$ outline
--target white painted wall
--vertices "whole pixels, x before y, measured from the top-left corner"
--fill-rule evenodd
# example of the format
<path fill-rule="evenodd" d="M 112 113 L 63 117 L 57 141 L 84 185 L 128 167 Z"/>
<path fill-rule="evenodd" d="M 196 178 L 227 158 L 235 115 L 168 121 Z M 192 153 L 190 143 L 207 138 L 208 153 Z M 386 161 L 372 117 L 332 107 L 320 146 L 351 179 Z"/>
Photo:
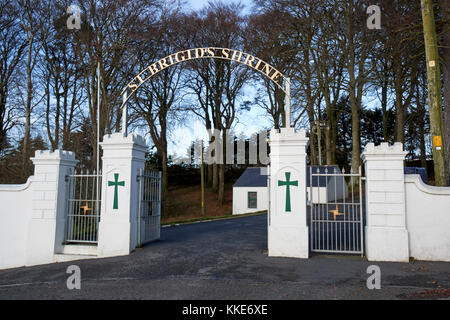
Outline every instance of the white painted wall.
<path fill-rule="evenodd" d="M 312 187 L 313 203 L 314 204 L 325 204 L 329 201 L 327 201 L 327 189 L 324 187 Z M 311 202 L 311 197 L 310 193 L 311 189 L 312 188 L 308 187 L 306 189 L 308 202 Z M 330 201 L 335 200 L 333 199 L 328 199 Z"/>
<path fill-rule="evenodd" d="M 305 130 L 296 132 L 294 128 L 282 128 L 279 130 L 273 129 L 270 133 L 270 161 L 271 161 L 269 173 L 270 181 L 270 207 L 268 217 L 268 256 L 307 258 L 309 257 L 309 230 L 306 221 L 306 148 L 308 141 Z M 286 211 L 286 186 L 278 186 L 277 181 L 285 181 L 286 177 L 286 173 L 290 173 L 290 181 L 298 181 L 298 185 L 290 187 L 290 197 L 291 211 Z"/>
<path fill-rule="evenodd" d="M 233 187 L 233 212 L 232 210 L 233 215 L 244 214 L 249 213 L 266 210 L 268 209 L 268 187 Z M 257 192 L 257 208 L 248 208 L 248 192 Z"/>
<path fill-rule="evenodd" d="M 406 224 L 409 235 L 409 239 L 410 257 L 420 260 L 443 261 L 450 261 L 450 188 L 429 186 L 424 184 L 419 175 L 405 175 L 406 211 Z"/>
<path fill-rule="evenodd" d="M 110 135 L 105 135 L 101 144 L 103 151 L 102 195 L 101 218 L 99 226 L 98 254 L 102 257 L 110 257 L 128 254 L 136 248 L 138 234 L 137 230 L 138 208 L 139 192 L 137 178 L 140 169 L 144 169 L 145 159 L 145 154 L 147 147 L 144 140 L 141 136 L 133 134 L 124 137 L 122 133 L 115 133 Z M 108 181 L 114 181 L 114 174 L 119 174 L 119 181 L 124 181 L 125 185 L 118 188 L 118 208 L 114 209 L 113 203 L 114 197 L 114 187 L 108 186 Z"/>
<path fill-rule="evenodd" d="M 402 143 L 396 143 L 391 146 L 387 143 L 381 143 L 378 147 L 369 142 L 365 147 L 362 157 L 365 165 L 366 179 L 366 213 L 365 246 L 367 259 L 370 261 L 388 261 L 409 262 L 409 255 L 408 232 L 406 227 L 405 194 L 403 162 L 407 152 L 403 151 L 403 147 Z"/>
<path fill-rule="evenodd" d="M 33 177 L 30 177 L 26 183 L 22 185 L 0 185 L 0 269 L 22 266 L 26 264 L 26 256 L 28 236 L 28 226 L 31 218 L 33 187 Z"/>
<path fill-rule="evenodd" d="M 0 269 L 43 264 L 55 262 L 83 259 L 95 256 L 99 257 L 116 256 L 130 253 L 136 246 L 137 240 L 138 200 L 139 195 L 137 177 L 139 171 L 144 165 L 147 147 L 143 138 L 136 135 L 124 136 L 119 133 L 105 136 L 102 145 L 104 151 L 103 164 L 102 204 L 98 246 L 85 246 L 63 245 L 68 191 L 65 179 L 73 170 L 77 161 L 73 152 L 59 150 L 51 151 L 36 151 L 35 157 L 31 159 L 35 167 L 33 176 L 23 185 L 0 185 Z M 107 185 L 108 181 L 114 180 L 114 173 L 119 173 L 119 181 L 125 181 L 125 185 L 119 192 L 119 209 L 113 209 L 114 188 Z"/>
<path fill-rule="evenodd" d="M 401 143 L 396 143 L 392 146 L 382 142 L 381 146 L 367 145 L 363 154 L 363 158 L 366 168 L 366 203 L 367 207 L 366 218 L 366 254 L 369 261 L 409 261 L 410 257 L 420 260 L 443 261 L 450 261 L 450 188 L 429 186 L 424 184 L 419 175 L 404 175 L 403 161 L 405 154 Z"/>
<path fill-rule="evenodd" d="M 65 177 L 74 167 L 76 162 L 74 153 L 60 150 L 53 151 L 36 151 L 35 157 L 31 159 L 35 167 L 34 176 L 30 177 L 27 183 L 23 185 L 0 185 L 0 269 L 43 264 L 66 260 L 76 260 L 79 256 L 68 257 L 60 254 L 64 251 L 63 243 L 65 216 L 65 206 L 67 199 Z"/>

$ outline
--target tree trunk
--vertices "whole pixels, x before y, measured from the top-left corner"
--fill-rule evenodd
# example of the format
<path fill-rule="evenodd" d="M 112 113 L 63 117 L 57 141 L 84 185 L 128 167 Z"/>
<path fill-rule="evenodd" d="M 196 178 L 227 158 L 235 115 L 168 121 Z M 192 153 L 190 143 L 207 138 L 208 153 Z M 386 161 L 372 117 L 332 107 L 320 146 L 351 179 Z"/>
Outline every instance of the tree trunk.
<path fill-rule="evenodd" d="M 160 137 L 161 144 L 162 166 L 162 172 L 161 191 L 161 195 L 162 213 L 166 215 L 168 214 L 167 208 L 168 186 L 168 173 L 167 166 L 168 162 L 167 143 L 167 113 L 163 112 L 159 115 L 160 128 L 161 126 Z"/>
<path fill-rule="evenodd" d="M 32 71 L 31 67 L 32 63 L 32 59 L 33 37 L 29 42 L 26 70 L 27 78 L 27 95 L 25 109 L 25 132 L 23 144 L 23 166 L 24 170 L 27 170 L 27 165 L 29 157 L 30 146 L 30 142 L 31 136 L 30 137 L 31 127 L 31 108 L 32 100 L 31 102 L 32 96 Z"/>
<path fill-rule="evenodd" d="M 352 123 L 352 145 L 351 166 L 354 172 L 358 172 L 360 164 L 360 153 L 361 149 L 360 134 L 360 106 L 355 101 L 351 103 Z"/>
<path fill-rule="evenodd" d="M 403 104 L 403 80 L 401 75 L 402 73 L 400 57 L 394 57 L 393 61 L 394 67 L 394 81 L 396 100 L 395 104 L 396 110 L 396 134 L 395 141 L 404 144 L 405 142 L 404 128 L 405 124 L 405 112 Z"/>
<path fill-rule="evenodd" d="M 313 118 L 310 117 L 309 124 L 310 122 L 310 164 L 313 165 L 317 165 L 318 163 L 317 153 L 316 146 L 316 135 L 314 132 L 314 122 Z"/>
<path fill-rule="evenodd" d="M 387 76 L 385 73 L 385 76 L 382 87 L 382 91 L 381 96 L 382 94 L 381 101 L 382 114 L 383 128 L 383 138 L 384 142 L 388 142 L 390 140 L 388 136 L 388 130 L 387 125 L 388 121 L 387 106 L 387 97 L 388 85 L 387 80 Z"/>
<path fill-rule="evenodd" d="M 419 125 L 419 129 L 420 149 L 420 154 L 421 166 L 425 168 L 426 169 L 427 168 L 426 153 L 425 134 L 424 126 L 424 122 L 425 121 L 421 120 L 418 125 Z M 425 118 L 425 114 L 423 114 L 423 117 L 421 116 L 418 118 L 423 119 L 424 116 Z"/>
<path fill-rule="evenodd" d="M 223 206 L 224 202 L 224 195 L 225 189 L 224 191 L 225 185 L 225 180 L 224 182 L 225 176 L 225 169 L 226 165 L 224 164 L 222 164 L 218 166 L 220 170 L 219 173 L 219 183 L 218 198 L 218 202 L 219 206 Z"/>
<path fill-rule="evenodd" d="M 207 167 L 207 184 L 206 182 L 207 187 L 212 187 L 213 175 L 213 165 L 209 165 L 205 166 Z"/>
<path fill-rule="evenodd" d="M 359 83 L 361 75 L 363 71 L 360 67 L 358 73 L 358 79 L 355 72 L 356 72 L 357 60 L 362 60 L 358 63 L 361 67 L 361 61 L 366 60 L 361 57 L 357 58 L 355 48 L 354 31 L 352 28 L 352 23 L 351 19 L 353 12 L 353 0 L 349 4 L 349 12 L 345 12 L 346 28 L 346 33 L 348 41 L 348 57 L 347 67 L 349 79 L 349 86 L 348 91 L 351 110 L 352 132 L 351 170 L 357 173 L 360 165 L 360 153 L 361 149 L 360 134 L 360 110 L 361 106 L 358 102 L 358 99 L 361 99 L 361 95 L 356 95 L 362 90 L 362 83 Z M 358 184 L 357 179 L 356 178 L 354 184 Z"/>
<path fill-rule="evenodd" d="M 2 122 L 4 121 L 4 115 L 6 112 L 6 105 L 7 93 L 1 87 L 0 90 L 0 155 L 5 148 L 6 148 L 7 144 L 7 138 L 6 123 Z"/>
<path fill-rule="evenodd" d="M 167 144 L 164 145 L 162 149 L 162 170 L 161 191 L 161 201 L 162 213 L 165 217 L 168 214 L 167 207 L 168 185 L 168 181 L 167 160 Z"/>
<path fill-rule="evenodd" d="M 337 101 L 337 97 L 333 103 L 333 114 L 334 118 L 333 119 L 333 123 L 330 127 L 331 135 L 332 146 L 331 159 L 332 164 L 337 164 L 336 156 L 337 150 L 338 130 L 338 119 L 339 115 L 336 111 L 336 105 Z"/>
<path fill-rule="evenodd" d="M 352 132 L 352 140 L 351 163 L 351 167 L 353 170 L 353 172 L 358 172 L 360 164 L 360 153 L 361 149 L 360 134 L 360 108 L 355 91 L 357 82 L 355 78 L 354 57 L 354 53 L 350 52 L 352 59 L 349 65 L 349 72 L 350 84 L 349 97 L 351 110 Z"/>
<path fill-rule="evenodd" d="M 425 108 L 426 102 L 426 95 L 425 90 L 420 90 L 419 84 L 416 88 L 417 113 L 417 125 L 419 133 L 419 145 L 420 153 L 421 167 L 427 169 L 426 154 L 426 144 L 425 137 L 426 133 L 425 128 L 425 122 L 426 112 Z"/>
<path fill-rule="evenodd" d="M 212 189 L 214 193 L 216 193 L 218 192 L 219 178 L 219 174 L 218 165 L 219 164 L 215 163 L 211 166 L 213 167 L 212 173 L 213 173 L 212 185 Z"/>
<path fill-rule="evenodd" d="M 335 112 L 330 101 L 329 98 L 325 98 L 326 104 L 327 122 L 327 126 L 324 133 L 325 133 L 326 160 L 326 165 L 331 165 L 336 164 L 335 158 L 336 144 L 336 140 L 334 140 L 334 136 L 333 131 L 336 126 L 336 121 Z M 326 93 L 328 94 L 328 89 Z"/>
<path fill-rule="evenodd" d="M 61 97 L 58 91 L 59 86 L 57 84 L 56 101 L 55 120 L 54 140 L 54 147 L 53 145 L 54 150 L 59 148 L 59 144 L 60 138 L 59 140 L 60 132 L 60 116 L 61 106 Z"/>
<path fill-rule="evenodd" d="M 326 163 L 327 165 L 331 165 L 334 164 L 332 160 L 332 145 L 333 147 L 331 140 L 331 132 L 329 127 L 327 127 L 324 132 L 325 134 L 325 138 L 326 156 Z"/>
<path fill-rule="evenodd" d="M 101 129 L 100 121 L 101 123 L 101 113 L 99 118 L 97 115 L 97 90 L 95 78 L 95 73 L 91 73 L 91 95 L 88 100 L 91 104 L 89 110 L 90 108 L 90 119 L 92 119 L 92 133 L 90 137 L 92 145 L 93 146 L 92 151 L 93 155 L 91 161 L 91 168 L 96 168 L 97 157 L 100 157 L 97 153 L 97 149 L 96 147 L 98 139 L 97 134 L 98 131 L 97 128 L 99 125 Z"/>
<path fill-rule="evenodd" d="M 206 182 L 207 187 L 215 189 L 213 187 L 213 181 L 214 177 L 213 166 L 215 165 L 211 164 L 208 164 L 207 167 L 207 184 Z M 206 125 L 208 132 L 210 132 L 210 126 L 208 129 L 208 121 Z M 210 146 L 212 142 L 212 141 L 210 138 L 209 143 Z"/>
<path fill-rule="evenodd" d="M 46 87 L 45 91 L 46 99 L 46 114 L 45 112 L 46 120 L 46 128 L 48 137 L 52 151 L 55 150 L 54 144 L 55 145 L 53 137 L 51 132 L 50 117 L 50 105 L 51 107 L 50 98 L 50 74 L 46 80 Z"/>

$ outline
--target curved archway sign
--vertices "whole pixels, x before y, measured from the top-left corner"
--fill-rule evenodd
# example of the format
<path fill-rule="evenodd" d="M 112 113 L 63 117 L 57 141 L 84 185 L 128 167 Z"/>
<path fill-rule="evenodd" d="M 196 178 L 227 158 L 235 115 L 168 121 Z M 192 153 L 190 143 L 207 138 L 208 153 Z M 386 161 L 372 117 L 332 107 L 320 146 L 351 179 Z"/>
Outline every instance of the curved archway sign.
<path fill-rule="evenodd" d="M 210 58 L 228 60 L 237 62 L 247 66 L 257 71 L 265 76 L 281 89 L 286 95 L 285 103 L 286 107 L 286 127 L 290 127 L 290 79 L 285 76 L 279 71 L 268 63 L 250 54 L 237 50 L 227 48 L 211 47 L 197 48 L 180 51 L 165 57 L 151 64 L 137 75 L 133 79 L 122 91 L 123 101 L 121 106 L 123 114 L 122 119 L 122 132 L 127 136 L 127 102 L 142 85 L 161 71 L 176 64 L 187 61 L 197 59 Z"/>

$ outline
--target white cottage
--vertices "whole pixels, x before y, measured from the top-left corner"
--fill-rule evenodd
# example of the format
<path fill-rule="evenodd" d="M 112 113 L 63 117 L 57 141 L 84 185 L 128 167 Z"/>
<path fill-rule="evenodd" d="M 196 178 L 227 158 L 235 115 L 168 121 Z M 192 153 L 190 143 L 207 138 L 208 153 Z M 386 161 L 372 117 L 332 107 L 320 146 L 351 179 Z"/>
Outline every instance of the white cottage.
<path fill-rule="evenodd" d="M 257 167 L 255 168 L 247 168 L 233 186 L 233 215 L 242 214 L 267 210 L 268 206 L 267 167 Z M 348 187 L 344 178 L 341 174 L 340 169 L 336 166 L 307 166 L 306 182 L 307 190 L 307 198 L 309 203 L 311 200 L 310 191 L 312 190 L 312 204 L 323 204 L 341 200 L 348 197 Z M 311 187 L 311 177 L 312 179 L 312 189 Z M 325 175 L 327 171 L 329 175 Z"/>
<path fill-rule="evenodd" d="M 260 211 L 267 210 L 268 206 L 267 167 L 257 167 L 255 168 L 247 168 L 244 172 L 234 184 L 233 187 L 233 215 L 242 214 Z"/>
<path fill-rule="evenodd" d="M 322 204 L 339 201 L 347 198 L 348 194 L 348 186 L 342 173 L 338 166 L 331 165 L 329 166 L 307 166 L 306 182 L 307 188 L 307 199 L 309 203 L 311 200 L 311 189 L 313 194 L 312 201 L 313 204 Z"/>

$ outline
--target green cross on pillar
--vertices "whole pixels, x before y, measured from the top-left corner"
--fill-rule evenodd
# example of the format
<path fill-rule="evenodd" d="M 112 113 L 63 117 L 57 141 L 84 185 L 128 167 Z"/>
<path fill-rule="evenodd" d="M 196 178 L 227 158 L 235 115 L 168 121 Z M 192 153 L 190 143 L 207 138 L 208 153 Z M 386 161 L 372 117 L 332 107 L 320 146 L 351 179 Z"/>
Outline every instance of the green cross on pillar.
<path fill-rule="evenodd" d="M 118 209 L 118 186 L 125 186 L 125 182 L 124 181 L 118 182 L 119 174 L 117 173 L 114 174 L 114 180 L 116 181 L 108 181 L 108 186 L 114 186 L 114 196 L 113 209 Z"/>
<path fill-rule="evenodd" d="M 298 181 L 290 181 L 290 177 L 291 173 L 289 172 L 285 172 L 286 181 L 282 181 L 278 180 L 278 186 L 286 186 L 286 198 L 285 211 L 287 212 L 291 212 L 290 193 L 290 186 L 298 186 Z"/>

